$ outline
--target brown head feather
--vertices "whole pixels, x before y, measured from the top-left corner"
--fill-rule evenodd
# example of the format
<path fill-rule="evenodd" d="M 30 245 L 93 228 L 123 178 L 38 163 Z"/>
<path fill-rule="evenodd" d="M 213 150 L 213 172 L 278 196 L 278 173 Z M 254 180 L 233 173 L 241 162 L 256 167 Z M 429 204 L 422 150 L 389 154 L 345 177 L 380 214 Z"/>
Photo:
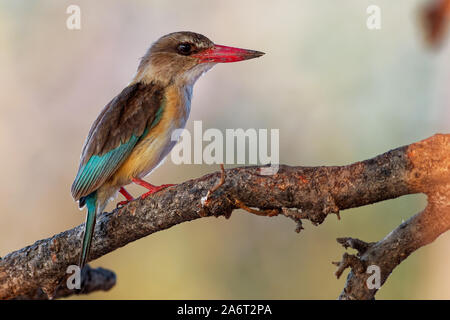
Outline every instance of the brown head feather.
<path fill-rule="evenodd" d="M 140 63 L 135 77 L 133 82 L 143 82 L 147 83 L 156 80 L 167 85 L 178 80 L 187 82 L 191 79 L 182 76 L 189 73 L 194 69 L 198 69 L 200 75 L 204 69 L 209 69 L 213 65 L 199 65 L 199 60 L 189 55 L 213 47 L 214 43 L 206 37 L 200 34 L 186 31 L 167 34 L 154 42 L 142 59 Z M 181 54 L 178 47 L 182 44 L 188 44 L 191 49 L 188 55 Z"/>

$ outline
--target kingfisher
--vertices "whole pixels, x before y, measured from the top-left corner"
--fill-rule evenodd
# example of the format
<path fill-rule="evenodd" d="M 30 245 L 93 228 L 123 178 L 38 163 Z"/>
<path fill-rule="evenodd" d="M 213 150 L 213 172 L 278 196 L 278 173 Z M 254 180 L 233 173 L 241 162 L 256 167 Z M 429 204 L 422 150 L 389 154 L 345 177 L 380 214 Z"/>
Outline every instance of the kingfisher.
<path fill-rule="evenodd" d="M 193 86 L 197 79 L 216 64 L 241 61 L 262 56 L 263 52 L 219 45 L 215 44 L 206 37 L 197 33 L 184 31 L 167 34 L 153 43 L 141 60 L 135 75 L 130 83 L 104 107 L 90 129 L 82 150 L 78 172 L 71 188 L 71 193 L 80 208 L 87 207 L 87 212 L 79 265 L 81 270 L 87 262 L 94 230 L 97 214 L 102 212 L 109 201 L 113 199 L 119 192 L 126 198 L 118 204 L 123 205 L 134 199 L 123 186 L 134 183 L 146 188 L 147 192 L 141 195 L 141 199 L 170 186 L 170 184 L 155 186 L 142 179 L 160 164 L 177 142 L 171 138 L 175 130 L 184 128 L 189 117 Z"/>

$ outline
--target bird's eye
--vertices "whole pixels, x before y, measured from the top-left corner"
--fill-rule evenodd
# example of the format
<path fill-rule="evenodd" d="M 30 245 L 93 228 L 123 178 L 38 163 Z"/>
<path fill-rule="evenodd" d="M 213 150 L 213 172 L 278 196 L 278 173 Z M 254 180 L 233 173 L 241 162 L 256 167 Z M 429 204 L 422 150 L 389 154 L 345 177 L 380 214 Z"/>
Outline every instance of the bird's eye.
<path fill-rule="evenodd" d="M 189 55 L 191 53 L 192 47 L 189 43 L 182 43 L 178 45 L 177 48 L 178 53 L 184 55 Z"/>

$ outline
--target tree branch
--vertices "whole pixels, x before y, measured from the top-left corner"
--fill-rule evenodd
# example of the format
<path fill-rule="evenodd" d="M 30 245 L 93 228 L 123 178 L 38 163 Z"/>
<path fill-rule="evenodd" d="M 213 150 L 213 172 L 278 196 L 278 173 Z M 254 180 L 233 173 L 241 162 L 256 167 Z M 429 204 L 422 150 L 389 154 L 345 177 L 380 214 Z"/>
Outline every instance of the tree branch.
<path fill-rule="evenodd" d="M 108 291 L 116 284 L 116 276 L 114 272 L 101 268 L 92 269 L 88 264 L 82 269 L 81 282 L 81 290 L 77 290 L 69 289 L 65 284 L 65 278 L 61 281 L 59 286 L 54 291 L 52 294 L 52 299 L 59 298 L 68 297 L 75 294 L 77 295 L 82 294 L 88 294 L 95 291 Z M 15 297 L 14 300 L 46 300 L 50 297 L 40 288 L 37 288 L 34 292 L 32 291 L 25 295 Z"/>
<path fill-rule="evenodd" d="M 261 175 L 261 167 L 250 167 L 236 168 L 210 174 L 166 189 L 142 200 L 138 199 L 119 209 L 98 216 L 89 260 L 96 259 L 130 242 L 181 223 L 208 216 L 224 216 L 229 218 L 233 210 L 241 208 L 258 215 L 272 216 L 282 214 L 298 222 L 297 231 L 301 230 L 301 219 L 307 219 L 316 224 L 322 223 L 329 213 L 339 214 L 339 210 L 361 206 L 414 193 L 427 193 L 429 201 L 427 208 L 422 212 L 401 225 L 383 240 L 374 244 L 367 244 L 362 241 L 348 238 L 340 241 L 345 245 L 358 249 L 361 254 L 346 259 L 340 267 L 342 272 L 345 264 L 358 271 L 349 273 L 345 290 L 340 297 L 344 299 L 372 299 L 377 290 L 368 290 L 366 284 L 367 274 L 361 271 L 361 266 L 378 265 L 381 269 L 383 283 L 395 267 L 415 250 L 429 243 L 450 228 L 449 202 L 450 166 L 450 135 L 436 135 L 423 141 L 395 149 L 371 159 L 346 166 L 316 167 L 299 167 L 281 166 L 275 175 Z M 9 299 L 21 297 L 35 298 L 37 290 L 41 290 L 51 297 L 58 297 L 59 285 L 65 277 L 66 267 L 77 263 L 80 252 L 84 224 L 49 238 L 38 241 L 32 245 L 11 253 L 0 260 L 0 298 Z"/>

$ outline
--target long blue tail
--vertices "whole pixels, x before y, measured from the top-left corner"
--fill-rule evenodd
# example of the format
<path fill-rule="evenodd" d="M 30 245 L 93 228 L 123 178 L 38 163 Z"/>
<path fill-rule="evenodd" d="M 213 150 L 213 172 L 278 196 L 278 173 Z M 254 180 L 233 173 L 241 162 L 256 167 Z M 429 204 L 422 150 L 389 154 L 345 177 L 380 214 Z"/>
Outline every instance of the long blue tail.
<path fill-rule="evenodd" d="M 91 241 L 93 236 L 96 219 L 97 203 L 97 195 L 95 191 L 82 199 L 86 204 L 87 209 L 87 213 L 85 225 L 85 230 L 83 240 L 82 248 L 82 252 L 80 257 L 79 266 L 82 270 L 87 261 L 91 245 Z"/>

